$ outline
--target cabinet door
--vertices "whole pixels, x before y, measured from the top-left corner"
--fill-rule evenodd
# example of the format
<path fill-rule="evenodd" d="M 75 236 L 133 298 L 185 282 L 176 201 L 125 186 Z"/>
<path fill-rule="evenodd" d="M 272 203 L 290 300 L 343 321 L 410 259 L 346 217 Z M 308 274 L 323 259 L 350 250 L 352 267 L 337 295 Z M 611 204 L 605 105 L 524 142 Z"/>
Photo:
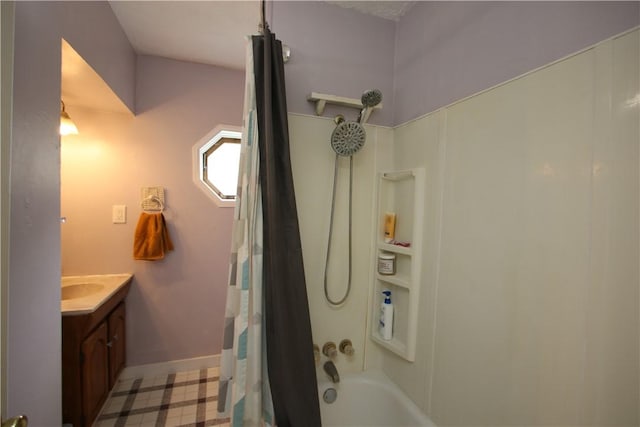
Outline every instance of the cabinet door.
<path fill-rule="evenodd" d="M 107 326 L 106 322 L 102 322 L 99 327 L 84 340 L 81 347 L 82 357 L 82 380 L 83 412 L 86 425 L 91 425 L 93 421 L 98 414 L 109 392 L 108 360 L 107 333 Z"/>
<path fill-rule="evenodd" d="M 125 306 L 123 301 L 108 317 L 109 341 L 109 385 L 111 389 L 114 386 L 119 374 L 125 366 L 126 362 L 125 320 Z"/>

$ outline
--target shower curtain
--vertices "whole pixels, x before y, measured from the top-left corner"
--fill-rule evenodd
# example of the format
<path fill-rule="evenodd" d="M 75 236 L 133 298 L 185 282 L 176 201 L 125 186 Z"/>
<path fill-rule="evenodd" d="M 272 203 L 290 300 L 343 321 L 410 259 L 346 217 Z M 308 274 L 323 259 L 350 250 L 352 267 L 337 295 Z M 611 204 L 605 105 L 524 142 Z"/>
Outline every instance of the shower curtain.
<path fill-rule="evenodd" d="M 231 426 L 275 425 L 282 427 L 312 427 L 321 425 L 311 330 L 297 214 L 290 162 L 288 128 L 282 45 L 266 26 L 263 36 L 253 36 L 247 52 L 245 94 L 245 130 L 242 139 L 238 194 L 236 202 L 230 275 L 225 318 L 225 326 L 219 385 L 218 416 L 231 416 Z"/>

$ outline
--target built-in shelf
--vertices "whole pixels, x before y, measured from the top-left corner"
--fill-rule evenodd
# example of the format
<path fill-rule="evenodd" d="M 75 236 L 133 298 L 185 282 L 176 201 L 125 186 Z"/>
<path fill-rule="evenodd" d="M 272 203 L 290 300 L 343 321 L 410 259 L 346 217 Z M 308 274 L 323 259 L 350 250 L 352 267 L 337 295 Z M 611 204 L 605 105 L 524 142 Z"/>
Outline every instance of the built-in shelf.
<path fill-rule="evenodd" d="M 384 340 L 378 332 L 377 329 L 371 336 L 372 340 L 381 346 L 397 354 L 402 355 L 406 354 L 407 352 L 406 344 L 394 338 L 390 340 Z"/>
<path fill-rule="evenodd" d="M 409 255 L 409 256 L 413 255 L 414 250 L 410 247 L 407 247 L 379 242 L 377 247 L 381 250 L 398 254 Z"/>
<path fill-rule="evenodd" d="M 401 278 L 396 275 L 387 275 L 377 274 L 377 280 L 381 282 L 384 282 L 392 284 L 396 286 L 398 286 L 409 289 L 411 285 L 410 280 L 409 280 L 405 278 Z"/>
<path fill-rule="evenodd" d="M 415 361 L 415 351 L 417 335 L 418 306 L 421 281 L 422 251 L 422 233 L 424 213 L 424 170 L 419 168 L 407 170 L 382 172 L 378 174 L 377 187 L 377 204 L 376 215 L 377 225 L 374 238 L 376 245 L 375 258 L 372 264 L 375 271 L 371 312 L 370 336 L 375 343 L 411 362 Z M 380 334 L 378 325 L 382 300 L 382 290 L 390 289 L 394 312 L 393 336 L 391 340 L 384 340 Z M 389 212 L 396 213 L 396 226 L 395 241 L 411 243 L 409 247 L 385 243 L 383 239 L 384 233 L 384 215 Z M 392 275 L 377 274 L 377 255 L 382 252 L 392 253 L 396 255 L 396 273 Z"/>

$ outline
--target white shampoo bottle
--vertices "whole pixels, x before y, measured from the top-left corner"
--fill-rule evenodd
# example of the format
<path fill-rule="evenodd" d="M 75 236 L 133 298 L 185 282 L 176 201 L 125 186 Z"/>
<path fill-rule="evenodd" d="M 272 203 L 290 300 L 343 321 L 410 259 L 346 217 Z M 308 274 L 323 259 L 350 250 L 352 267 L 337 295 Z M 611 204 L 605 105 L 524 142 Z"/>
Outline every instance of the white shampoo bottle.
<path fill-rule="evenodd" d="M 391 340 L 393 335 L 393 326 L 394 308 L 391 302 L 391 291 L 385 289 L 382 293 L 384 294 L 384 299 L 381 305 L 380 317 L 379 326 L 379 330 L 381 337 L 385 340 Z"/>

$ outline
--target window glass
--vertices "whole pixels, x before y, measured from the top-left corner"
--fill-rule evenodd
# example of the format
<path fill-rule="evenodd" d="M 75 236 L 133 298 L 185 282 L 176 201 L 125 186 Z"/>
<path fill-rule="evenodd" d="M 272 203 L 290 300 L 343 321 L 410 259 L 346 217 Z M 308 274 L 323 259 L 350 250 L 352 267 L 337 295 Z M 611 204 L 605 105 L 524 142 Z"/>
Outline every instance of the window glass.
<path fill-rule="evenodd" d="M 193 155 L 193 182 L 220 207 L 231 207 L 235 206 L 238 178 L 242 134 L 241 129 L 233 126 L 219 125 L 194 145 L 192 149 Z"/>
<path fill-rule="evenodd" d="M 237 139 L 227 138 L 223 138 L 208 149 L 203 155 L 203 174 L 204 182 L 215 192 L 217 196 L 223 199 L 235 199 L 237 188 L 237 183 L 240 152 L 240 141 Z"/>

